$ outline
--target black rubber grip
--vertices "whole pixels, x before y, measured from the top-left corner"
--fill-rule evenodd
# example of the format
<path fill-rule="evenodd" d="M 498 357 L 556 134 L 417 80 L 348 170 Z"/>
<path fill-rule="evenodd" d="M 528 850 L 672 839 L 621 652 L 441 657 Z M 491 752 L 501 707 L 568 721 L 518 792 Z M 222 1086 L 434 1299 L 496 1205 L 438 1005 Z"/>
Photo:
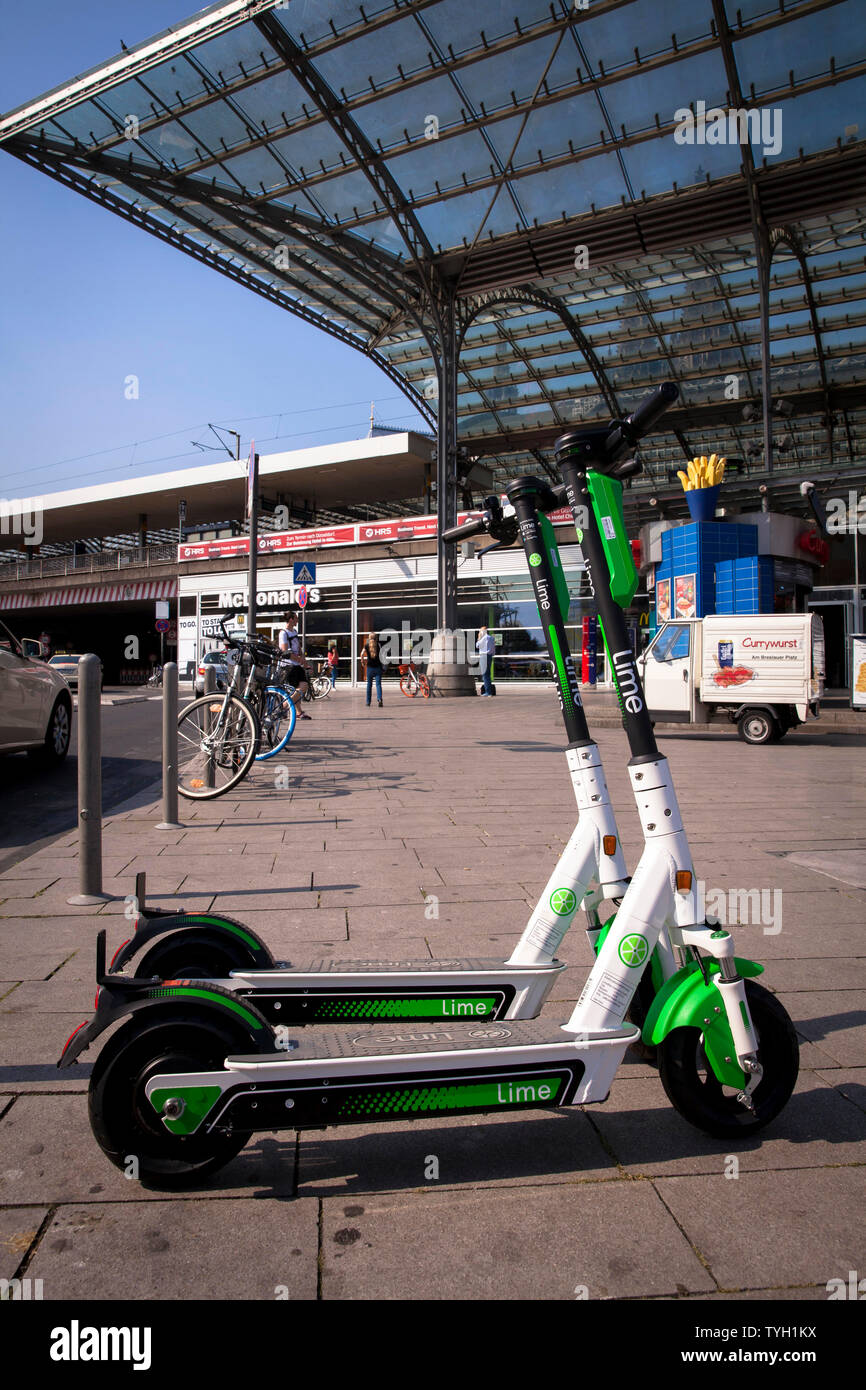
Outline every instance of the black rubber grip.
<path fill-rule="evenodd" d="M 672 382 L 664 382 L 641 403 L 633 414 L 627 418 L 632 433 L 637 437 L 647 434 L 658 420 L 678 397 L 679 393 L 678 387 Z"/>
<path fill-rule="evenodd" d="M 452 543 L 485 532 L 485 525 L 483 519 L 477 519 L 449 529 L 442 533 L 442 541 Z"/>

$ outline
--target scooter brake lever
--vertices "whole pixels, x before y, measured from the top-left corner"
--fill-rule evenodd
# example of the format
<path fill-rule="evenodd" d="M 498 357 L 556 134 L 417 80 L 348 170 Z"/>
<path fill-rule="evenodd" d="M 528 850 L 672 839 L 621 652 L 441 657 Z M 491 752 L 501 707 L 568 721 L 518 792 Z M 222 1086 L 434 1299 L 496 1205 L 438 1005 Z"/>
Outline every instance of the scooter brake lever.
<path fill-rule="evenodd" d="M 512 542 L 505 543 L 499 539 L 492 544 L 487 546 L 476 552 L 478 557 L 495 550 L 509 548 L 511 548 Z"/>

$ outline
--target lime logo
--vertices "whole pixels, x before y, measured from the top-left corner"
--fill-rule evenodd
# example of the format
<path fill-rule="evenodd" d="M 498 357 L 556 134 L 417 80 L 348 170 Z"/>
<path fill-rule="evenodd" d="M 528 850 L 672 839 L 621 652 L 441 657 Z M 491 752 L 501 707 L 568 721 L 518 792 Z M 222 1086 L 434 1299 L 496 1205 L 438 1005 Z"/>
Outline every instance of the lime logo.
<path fill-rule="evenodd" d="M 542 558 L 540 554 L 534 551 L 529 557 L 529 564 L 534 567 L 539 566 L 542 562 Z"/>
<path fill-rule="evenodd" d="M 630 934 L 619 943 L 618 954 L 623 963 L 630 967 L 637 967 L 643 964 L 648 954 L 648 944 L 645 937 L 639 934 Z"/>
<path fill-rule="evenodd" d="M 553 892 L 550 898 L 550 906 L 555 913 L 560 916 L 566 916 L 573 912 L 577 905 L 576 894 L 569 888 L 559 888 Z"/>

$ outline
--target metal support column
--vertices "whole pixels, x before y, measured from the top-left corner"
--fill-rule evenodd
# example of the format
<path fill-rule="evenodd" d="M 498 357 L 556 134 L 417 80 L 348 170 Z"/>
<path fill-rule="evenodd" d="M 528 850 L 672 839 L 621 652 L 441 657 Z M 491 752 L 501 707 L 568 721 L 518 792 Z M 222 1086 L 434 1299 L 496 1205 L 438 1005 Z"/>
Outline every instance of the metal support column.
<path fill-rule="evenodd" d="M 761 375 L 764 463 L 768 473 L 773 471 L 773 456 L 771 372 L 770 320 L 769 305 L 771 262 L 772 255 L 769 234 L 762 220 L 754 229 L 759 285 L 759 304 L 761 343 Z"/>
<path fill-rule="evenodd" d="M 163 830 L 175 830 L 183 827 L 178 819 L 178 665 L 170 661 L 163 666 L 162 725 L 162 761 L 163 795 L 162 808 L 163 818 L 156 828 Z"/>
<path fill-rule="evenodd" d="M 70 905 L 96 905 L 112 900 L 112 895 L 105 893 L 102 887 L 102 853 L 101 700 L 102 670 L 99 657 L 91 653 L 80 657 L 78 665 L 78 813 L 79 835 L 79 893 L 66 898 Z"/>
<path fill-rule="evenodd" d="M 443 298 L 440 307 L 441 338 L 438 371 L 437 471 L 438 548 L 437 628 L 451 630 L 457 627 L 457 563 L 456 546 L 443 544 L 442 534 L 457 524 L 457 365 L 458 359 L 456 309 L 454 297 Z"/>

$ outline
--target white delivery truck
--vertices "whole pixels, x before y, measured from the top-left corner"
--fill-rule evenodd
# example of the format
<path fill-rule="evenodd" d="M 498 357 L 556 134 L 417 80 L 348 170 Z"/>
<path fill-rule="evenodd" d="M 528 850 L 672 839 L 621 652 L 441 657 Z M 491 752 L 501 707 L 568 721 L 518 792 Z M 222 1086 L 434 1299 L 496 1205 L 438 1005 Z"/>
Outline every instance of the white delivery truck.
<path fill-rule="evenodd" d="M 823 623 L 818 614 L 722 615 L 665 622 L 639 661 L 649 712 L 657 720 L 705 723 L 724 718 L 736 724 L 740 735 L 747 743 L 762 744 L 780 739 L 788 730 L 819 714 L 819 702 L 823 696 L 825 671 Z"/>

